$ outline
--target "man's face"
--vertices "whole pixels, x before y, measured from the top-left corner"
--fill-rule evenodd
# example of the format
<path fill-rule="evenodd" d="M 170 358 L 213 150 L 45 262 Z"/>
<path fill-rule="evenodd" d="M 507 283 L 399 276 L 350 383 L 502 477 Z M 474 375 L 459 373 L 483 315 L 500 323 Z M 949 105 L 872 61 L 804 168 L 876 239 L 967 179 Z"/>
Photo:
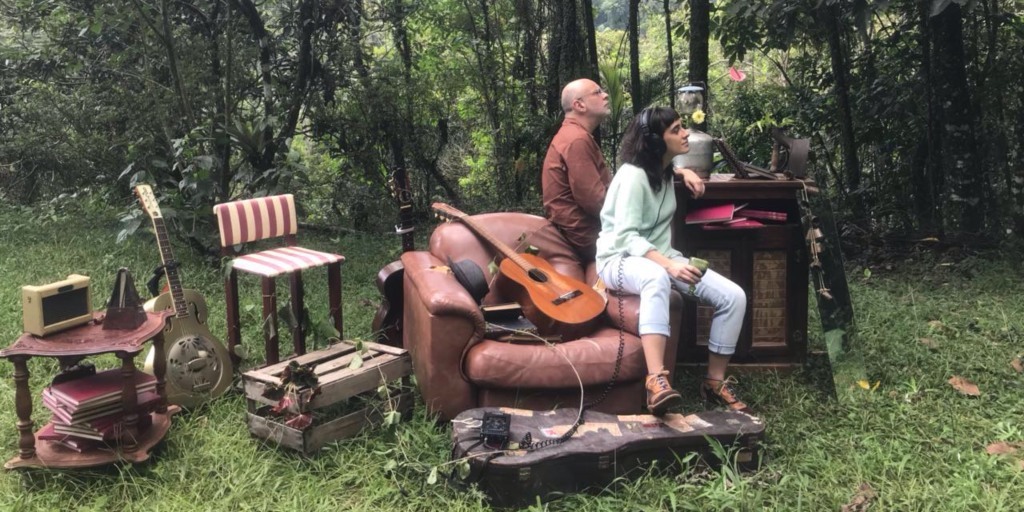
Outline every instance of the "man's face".
<path fill-rule="evenodd" d="M 608 93 L 603 90 L 598 84 L 592 81 L 587 81 L 582 86 L 580 90 L 580 96 L 575 100 L 584 106 L 584 113 L 589 116 L 600 121 L 603 120 L 611 114 L 610 99 Z"/>

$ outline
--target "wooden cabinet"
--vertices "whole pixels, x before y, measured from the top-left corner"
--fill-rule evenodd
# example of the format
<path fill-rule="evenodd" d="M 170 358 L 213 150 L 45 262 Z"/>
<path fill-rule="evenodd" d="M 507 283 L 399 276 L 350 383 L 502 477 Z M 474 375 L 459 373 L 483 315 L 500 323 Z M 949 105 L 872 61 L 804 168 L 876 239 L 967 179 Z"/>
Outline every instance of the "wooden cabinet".
<path fill-rule="evenodd" d="M 805 182 L 792 180 L 766 181 L 714 175 L 706 183 L 705 196 L 694 201 L 683 184 L 676 183 L 678 208 L 673 230 L 673 246 L 687 256 L 696 256 L 709 261 L 711 268 L 740 285 L 747 293 L 747 310 L 733 363 L 772 367 L 802 364 L 807 356 L 808 265 L 797 197 Z M 763 221 L 764 227 L 708 230 L 701 225 L 687 225 L 684 220 L 686 212 L 699 207 L 730 202 L 752 208 L 786 213 L 786 220 L 781 222 Z M 713 309 L 688 299 L 684 307 L 683 324 L 680 335 L 678 361 L 683 364 L 706 363 L 708 336 Z"/>
<path fill-rule="evenodd" d="M 4 467 L 10 469 L 27 467 L 72 468 L 97 466 L 120 461 L 140 462 L 148 459 L 150 449 L 165 436 L 170 424 L 170 417 L 180 408 L 167 405 L 164 374 L 163 333 L 167 317 L 171 315 L 171 311 L 147 313 L 146 321 L 136 328 L 123 330 L 103 329 L 101 314 L 87 324 L 44 337 L 24 333 L 9 347 L 0 351 L 0 357 L 10 360 L 14 364 L 15 402 L 19 435 L 19 454 L 7 462 Z M 58 359 L 62 371 L 72 367 L 87 356 L 112 352 L 121 362 L 121 370 L 125 382 L 122 395 L 125 413 L 125 428 L 119 441 L 109 449 L 88 450 L 80 453 L 65 447 L 56 442 L 37 439 L 38 432 L 33 432 L 32 407 L 32 393 L 29 387 L 28 360 L 32 357 L 52 357 Z M 156 388 L 160 401 L 152 415 L 152 425 L 141 434 L 137 426 L 140 412 L 136 404 L 135 371 L 134 357 L 143 350 L 150 339 L 154 340 Z"/>

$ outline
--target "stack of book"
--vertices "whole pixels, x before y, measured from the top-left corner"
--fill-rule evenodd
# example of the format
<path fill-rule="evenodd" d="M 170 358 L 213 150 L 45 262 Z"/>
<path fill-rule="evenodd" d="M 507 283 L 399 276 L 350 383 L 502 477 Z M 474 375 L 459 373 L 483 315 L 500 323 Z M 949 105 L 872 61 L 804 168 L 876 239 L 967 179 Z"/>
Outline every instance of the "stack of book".
<path fill-rule="evenodd" d="M 506 304 L 488 305 L 482 306 L 481 309 L 486 325 L 485 337 L 489 339 L 517 343 L 555 343 L 561 341 L 561 336 L 557 334 L 540 335 L 537 326 L 524 316 L 521 307 L 518 303 L 504 303 Z"/>
<path fill-rule="evenodd" d="M 118 441 L 125 428 L 124 422 L 126 413 L 122 399 L 124 379 L 120 369 L 113 369 L 74 379 L 53 384 L 42 391 L 42 402 L 53 413 L 51 421 L 39 434 L 39 439 L 54 441 L 66 447 L 79 452 L 105 444 Z M 159 399 L 156 389 L 156 380 L 154 376 L 136 371 L 134 377 L 136 398 L 140 413 L 137 425 L 140 433 L 146 430 L 153 422 L 150 413 L 157 404 Z"/>
<path fill-rule="evenodd" d="M 745 204 L 726 203 L 717 205 L 695 208 L 686 214 L 686 224 L 701 224 L 703 229 L 707 230 L 726 229 L 745 229 L 763 227 L 765 221 L 772 222 L 784 222 L 788 219 L 786 212 L 750 208 Z"/>

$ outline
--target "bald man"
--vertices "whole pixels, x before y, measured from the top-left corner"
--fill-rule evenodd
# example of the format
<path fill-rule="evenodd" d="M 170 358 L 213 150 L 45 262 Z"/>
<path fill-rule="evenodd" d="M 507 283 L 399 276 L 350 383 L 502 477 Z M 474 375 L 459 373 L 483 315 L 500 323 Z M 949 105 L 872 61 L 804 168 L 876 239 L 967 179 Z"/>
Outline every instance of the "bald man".
<path fill-rule="evenodd" d="M 599 216 L 611 178 L 611 174 L 592 132 L 611 114 L 609 96 L 594 80 L 578 79 L 566 85 L 562 90 L 561 103 L 565 118 L 561 127 L 550 143 L 542 168 L 542 195 L 546 215 L 559 229 L 565 238 L 574 248 L 584 264 L 595 260 L 596 242 L 601 226 Z"/>

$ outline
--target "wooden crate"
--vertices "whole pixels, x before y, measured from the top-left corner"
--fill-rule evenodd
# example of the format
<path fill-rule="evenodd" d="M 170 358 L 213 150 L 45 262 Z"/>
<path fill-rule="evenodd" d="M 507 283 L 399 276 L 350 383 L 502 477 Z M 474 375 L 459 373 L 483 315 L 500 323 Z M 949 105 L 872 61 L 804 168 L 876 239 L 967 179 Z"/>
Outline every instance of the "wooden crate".
<path fill-rule="evenodd" d="M 343 341 L 321 350 L 312 352 L 243 374 L 243 384 L 248 406 L 248 427 L 253 436 L 308 454 L 315 452 L 327 443 L 356 435 L 365 427 L 380 424 L 388 411 L 399 411 L 406 418 L 413 403 L 413 395 L 404 385 L 402 391 L 391 395 L 388 400 L 374 398 L 380 385 L 405 380 L 411 375 L 411 359 L 405 350 L 369 342 L 363 343 L 364 349 L 361 353 L 352 342 Z M 313 424 L 302 430 L 285 425 L 283 417 L 270 417 L 265 414 L 278 401 L 262 396 L 268 388 L 282 385 L 281 374 L 292 361 L 302 365 L 316 364 L 314 371 L 318 377 L 320 393 L 311 400 L 298 399 L 288 409 L 288 413 L 311 412 L 314 418 Z M 341 402 L 354 397 L 371 405 L 355 405 L 345 408 Z M 352 368 L 352 361 L 358 355 L 364 362 L 357 368 Z M 309 390 L 303 390 L 301 394 L 308 396 Z"/>

